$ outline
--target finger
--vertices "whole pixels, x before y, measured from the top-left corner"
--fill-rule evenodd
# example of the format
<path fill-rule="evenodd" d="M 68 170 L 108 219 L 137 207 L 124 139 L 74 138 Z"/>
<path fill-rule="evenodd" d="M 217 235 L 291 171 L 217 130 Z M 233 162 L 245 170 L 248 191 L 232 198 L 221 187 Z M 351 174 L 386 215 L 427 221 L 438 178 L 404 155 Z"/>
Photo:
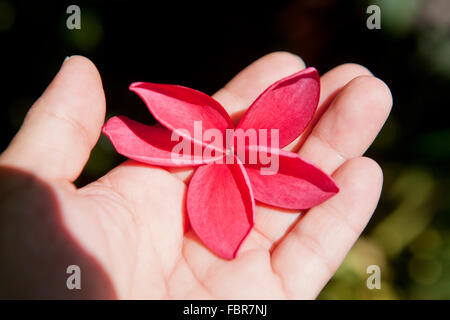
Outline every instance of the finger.
<path fill-rule="evenodd" d="M 29 111 L 20 130 L 0 158 L 0 163 L 19 167 L 33 172 L 46 178 L 75 180 L 78 176 L 88 159 L 91 150 L 98 139 L 105 114 L 105 100 L 100 76 L 96 68 L 91 61 L 83 57 L 73 56 L 64 62 L 62 68 L 40 98 L 33 105 Z"/>
<path fill-rule="evenodd" d="M 356 158 L 348 161 L 337 170 L 334 176 L 341 189 L 337 195 L 321 205 L 312 209 L 302 218 L 273 251 L 272 256 L 272 265 L 274 272 L 278 274 L 288 297 L 295 299 L 314 299 L 334 273 L 368 222 L 376 207 L 380 195 L 382 184 L 382 172 L 380 168 L 373 160 L 366 158 Z"/>
<path fill-rule="evenodd" d="M 392 106 L 392 97 L 389 89 L 384 82 L 372 76 L 360 76 L 349 82 L 336 97 L 313 129 L 300 150 L 299 154 L 317 165 L 327 173 L 331 173 L 347 160 L 362 155 L 371 144 L 381 129 L 389 114 Z"/>
<path fill-rule="evenodd" d="M 244 113 L 254 100 L 271 84 L 285 77 L 305 68 L 305 64 L 299 56 L 286 52 L 276 52 L 265 55 L 251 64 L 239 73 L 227 84 L 215 94 L 213 96 L 226 110 L 230 115 L 234 123 L 237 124 Z M 168 169 L 182 180 L 187 181 L 194 170 L 183 168 Z"/>
<path fill-rule="evenodd" d="M 319 103 L 315 114 L 311 122 L 302 135 L 301 138 L 295 141 L 288 146 L 287 149 L 293 151 L 298 151 L 317 123 L 339 92 L 343 89 L 346 84 L 355 78 L 361 76 L 366 75 L 368 76 L 373 74 L 368 69 L 360 65 L 351 63 L 347 63 L 336 67 L 325 73 L 320 80 L 320 87 L 321 87 Z"/>

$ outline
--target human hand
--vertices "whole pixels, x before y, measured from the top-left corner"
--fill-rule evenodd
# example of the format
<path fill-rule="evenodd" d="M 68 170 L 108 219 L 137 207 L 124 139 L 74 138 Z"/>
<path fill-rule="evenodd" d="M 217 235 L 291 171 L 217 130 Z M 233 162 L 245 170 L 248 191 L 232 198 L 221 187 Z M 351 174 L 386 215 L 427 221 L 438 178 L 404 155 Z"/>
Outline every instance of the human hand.
<path fill-rule="evenodd" d="M 76 56 L 67 60 L 51 84 L 30 110 L 20 130 L 0 159 L 0 261 L 0 297 L 19 298 L 97 298 L 254 299 L 315 298 L 333 274 L 367 223 L 376 207 L 382 186 L 382 171 L 374 161 L 361 156 L 370 145 L 388 116 L 392 103 L 389 89 L 366 69 L 354 64 L 340 65 L 322 76 L 320 101 L 316 117 L 303 135 L 286 148 L 297 152 L 334 177 L 341 191 L 324 203 L 302 214 L 261 205 L 256 206 L 255 225 L 233 261 L 221 259 L 208 250 L 191 230 L 184 234 L 184 200 L 190 170 L 167 170 L 128 160 L 94 182 L 78 190 L 73 184 L 89 158 L 89 154 L 99 137 L 105 114 L 105 101 L 100 77 L 94 65 L 85 58 Z M 274 53 L 261 58 L 241 72 L 214 96 L 227 110 L 235 121 L 259 94 L 270 84 L 303 68 L 304 64 L 299 57 L 286 53 Z M 79 265 L 82 273 L 82 290 L 68 290 L 66 286 L 66 268 L 70 265 Z"/>

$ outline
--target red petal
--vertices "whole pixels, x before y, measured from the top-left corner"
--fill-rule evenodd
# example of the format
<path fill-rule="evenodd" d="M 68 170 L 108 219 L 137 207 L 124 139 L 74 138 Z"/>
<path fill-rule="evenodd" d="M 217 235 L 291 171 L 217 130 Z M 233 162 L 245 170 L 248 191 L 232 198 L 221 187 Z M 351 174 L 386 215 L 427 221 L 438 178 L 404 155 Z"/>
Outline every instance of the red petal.
<path fill-rule="evenodd" d="M 253 103 L 243 117 L 237 127 L 244 130 L 253 129 L 279 129 L 279 148 L 286 146 L 301 134 L 312 119 L 318 104 L 320 89 L 320 82 L 318 73 L 315 68 L 310 67 L 276 82 L 266 89 Z M 269 141 L 267 145 L 274 146 L 270 141 L 270 132 L 268 132 Z"/>
<path fill-rule="evenodd" d="M 264 154 L 266 149 L 261 147 L 248 147 L 246 152 L 245 165 L 246 170 L 251 182 L 252 189 L 255 199 L 264 203 L 274 206 L 289 209 L 308 209 L 317 205 L 323 202 L 337 193 L 339 189 L 334 180 L 319 168 L 308 161 L 302 158 L 298 154 L 282 150 L 270 149 L 269 156 L 274 155 L 272 162 L 278 161 L 278 170 L 275 164 L 271 170 L 270 165 L 252 164 L 247 164 L 250 154 L 256 155 L 260 158 Z M 266 175 L 261 174 L 261 168 L 265 167 Z"/>
<path fill-rule="evenodd" d="M 178 133 L 181 136 L 189 137 L 198 143 L 206 144 L 202 140 L 203 132 L 208 129 L 218 129 L 223 135 L 227 128 L 234 128 L 233 124 L 228 114 L 219 103 L 209 96 L 199 91 L 185 87 L 176 85 L 158 84 L 141 82 L 137 82 L 130 85 L 130 90 L 136 92 L 143 100 L 154 117 L 163 125 L 167 128 Z M 197 137 L 194 133 L 194 121 L 201 121 L 202 130 L 201 132 L 202 136 Z M 185 132 L 179 131 L 181 129 L 187 130 L 189 134 Z M 220 148 L 223 146 L 220 140 Z"/>
<path fill-rule="evenodd" d="M 189 154 L 185 154 L 178 156 L 171 151 L 180 141 L 171 141 L 171 132 L 167 129 L 158 124 L 151 126 L 140 123 L 123 116 L 110 118 L 103 128 L 103 132 L 112 142 L 117 152 L 127 157 L 147 164 L 165 166 L 187 166 L 198 165 L 210 162 L 215 158 L 202 159 L 202 155 L 193 157 Z M 191 151 L 194 151 L 193 146 L 191 143 Z"/>
<path fill-rule="evenodd" d="M 248 178 L 241 163 L 227 165 L 213 163 L 197 168 L 189 184 L 187 195 L 187 206 L 190 224 L 195 232 L 205 245 L 218 255 L 226 259 L 231 259 L 235 257 L 240 246 L 254 224 L 254 202 Z"/>

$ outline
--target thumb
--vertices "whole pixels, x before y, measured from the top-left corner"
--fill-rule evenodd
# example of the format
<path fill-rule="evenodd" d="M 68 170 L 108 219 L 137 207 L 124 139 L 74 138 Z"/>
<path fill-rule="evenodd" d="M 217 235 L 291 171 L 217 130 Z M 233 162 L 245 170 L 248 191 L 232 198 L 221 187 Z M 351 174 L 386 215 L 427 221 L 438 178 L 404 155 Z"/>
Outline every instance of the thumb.
<path fill-rule="evenodd" d="M 100 76 L 94 64 L 86 58 L 79 56 L 74 56 L 65 60 L 59 72 L 40 98 L 33 105 L 26 116 L 21 128 L 8 147 L 0 157 L 0 164 L 18 167 L 35 173 L 46 178 L 55 179 L 65 179 L 72 181 L 77 178 L 88 159 L 91 150 L 99 138 L 105 115 L 105 99 Z"/>

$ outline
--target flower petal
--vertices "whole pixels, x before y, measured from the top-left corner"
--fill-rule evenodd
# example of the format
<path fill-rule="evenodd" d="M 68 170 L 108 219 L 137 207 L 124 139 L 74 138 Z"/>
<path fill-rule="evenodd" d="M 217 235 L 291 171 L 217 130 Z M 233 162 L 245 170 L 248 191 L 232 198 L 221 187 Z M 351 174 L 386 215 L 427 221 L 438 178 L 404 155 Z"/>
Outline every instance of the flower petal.
<path fill-rule="evenodd" d="M 275 129 L 279 129 L 279 148 L 283 148 L 295 139 L 301 134 L 312 119 L 318 104 L 320 89 L 320 82 L 318 73 L 315 68 L 310 67 L 308 68 L 282 79 L 269 86 L 252 104 L 244 115 L 237 127 L 244 130 L 253 129 L 257 130 L 264 129 L 270 130 Z M 274 146 L 270 141 L 270 132 L 268 132 L 268 143 L 263 145 Z"/>
<path fill-rule="evenodd" d="M 102 129 L 104 134 L 110 139 L 117 152 L 127 157 L 147 164 L 165 166 L 193 166 L 211 162 L 220 157 L 214 157 L 213 153 L 211 157 L 202 158 L 204 152 L 198 152 L 194 157 L 194 151 L 194 145 L 189 141 L 190 150 L 182 150 L 181 154 L 173 152 L 175 146 L 179 144 L 179 141 L 171 141 L 171 132 L 160 125 L 149 126 L 130 119 L 124 116 L 114 117 L 109 119 Z"/>
<path fill-rule="evenodd" d="M 246 159 L 240 157 L 241 161 L 245 160 L 245 167 L 251 182 L 252 189 L 255 199 L 264 203 L 274 206 L 289 209 L 308 209 L 317 205 L 323 202 L 337 193 L 339 189 L 334 180 L 319 168 L 308 161 L 302 158 L 297 154 L 283 150 L 269 149 L 256 146 L 251 146 L 246 148 Z M 261 156 L 271 160 L 264 162 L 268 165 L 262 165 Z M 249 161 L 251 156 L 257 156 L 258 161 Z"/>
<path fill-rule="evenodd" d="M 253 226 L 254 220 L 254 202 L 248 178 L 241 163 L 229 164 L 219 164 L 213 163 L 197 168 L 188 186 L 187 199 L 187 209 L 191 226 L 195 232 L 205 245 L 218 255 L 226 259 L 231 259 L 235 257 L 240 246 Z"/>
<path fill-rule="evenodd" d="M 141 97 L 156 120 L 169 129 L 176 132 L 181 136 L 187 137 L 192 139 L 197 143 L 206 144 L 202 141 L 204 132 L 209 129 L 217 129 L 224 135 L 226 129 L 230 129 L 234 128 L 233 124 L 228 114 L 222 106 L 215 100 L 211 97 L 199 91 L 178 85 L 158 84 L 141 82 L 137 82 L 130 85 L 130 90 L 135 92 Z M 194 129 L 195 122 L 201 123 L 201 131 L 196 132 Z M 223 146 L 223 141 L 220 141 L 220 150 Z"/>

